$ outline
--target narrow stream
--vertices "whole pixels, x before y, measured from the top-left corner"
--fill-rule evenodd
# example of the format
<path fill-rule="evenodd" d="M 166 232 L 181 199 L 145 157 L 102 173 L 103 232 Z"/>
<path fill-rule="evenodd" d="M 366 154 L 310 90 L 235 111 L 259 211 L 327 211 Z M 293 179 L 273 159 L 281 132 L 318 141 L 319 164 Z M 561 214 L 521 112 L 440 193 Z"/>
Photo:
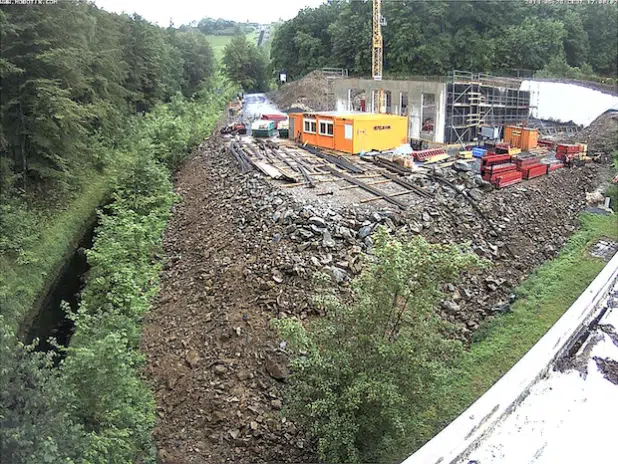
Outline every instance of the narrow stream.
<path fill-rule="evenodd" d="M 60 346 L 67 347 L 74 332 L 74 322 L 68 318 L 62 306 L 63 301 L 67 302 L 73 311 L 77 310 L 80 300 L 80 294 L 84 286 L 86 275 L 90 267 L 87 262 L 85 251 L 92 247 L 96 224 L 93 224 L 87 231 L 81 240 L 78 247 L 65 265 L 61 274 L 44 300 L 26 336 L 26 342 L 31 343 L 36 338 L 40 339 L 36 350 L 46 352 L 55 349 L 49 341 L 50 337 L 55 338 Z"/>

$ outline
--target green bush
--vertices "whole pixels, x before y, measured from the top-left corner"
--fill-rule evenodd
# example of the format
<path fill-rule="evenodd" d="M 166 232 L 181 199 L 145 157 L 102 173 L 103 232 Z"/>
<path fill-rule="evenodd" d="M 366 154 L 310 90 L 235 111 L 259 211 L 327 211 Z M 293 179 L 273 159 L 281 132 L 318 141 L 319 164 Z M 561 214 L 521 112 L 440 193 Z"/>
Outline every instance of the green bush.
<path fill-rule="evenodd" d="M 210 132 L 233 88 L 222 87 L 216 97 L 190 101 L 179 97 L 168 107 L 159 107 L 129 127 L 131 136 L 119 140 L 118 149 L 108 159 L 114 163 L 106 172 L 113 190 L 111 203 L 101 211 L 93 248 L 87 253 L 91 269 L 78 311 L 74 315 L 75 331 L 65 357 L 57 369 L 53 369 L 51 356 L 41 355 L 18 343 L 14 334 L 17 311 L 11 311 L 11 325 L 0 318 L 1 387 L 0 416 L 0 456 L 14 464 L 65 463 L 103 464 L 116 463 L 155 463 L 155 455 L 152 435 L 155 419 L 153 394 L 141 377 L 144 360 L 139 350 L 141 320 L 158 288 L 160 264 L 155 257 L 162 256 L 161 241 L 174 199 L 169 167 L 178 165 L 190 150 Z M 0 288 L 0 297 L 14 299 L 20 290 L 3 284 Z M 179 128 L 174 132 L 165 132 L 171 121 Z M 33 244 L 24 242 L 24 250 Z"/>
<path fill-rule="evenodd" d="M 482 264 L 477 257 L 455 246 L 429 244 L 420 236 L 403 243 L 391 237 L 383 228 L 375 234 L 375 260 L 363 274 L 353 282 L 354 301 L 347 306 L 331 295 L 321 296 L 319 302 L 326 310 L 328 315 L 311 324 L 307 330 L 297 320 L 283 319 L 275 323 L 298 355 L 293 361 L 285 412 L 318 439 L 319 458 L 331 463 L 393 461 L 431 435 L 435 400 L 434 393 L 443 380 L 447 367 L 456 362 L 463 350 L 462 345 L 448 336 L 452 327 L 436 314 L 435 308 L 442 298 L 441 284 L 457 280 L 461 272 Z"/>
<path fill-rule="evenodd" d="M 4 254 L 16 260 L 21 265 L 30 263 L 37 258 L 28 251 L 37 243 L 39 237 L 39 218 L 36 212 L 29 210 L 25 201 L 15 198 L 3 198 L 0 202 L 0 254 Z"/>
<path fill-rule="evenodd" d="M 61 456 L 75 456 L 77 451 L 83 444 L 83 432 L 80 426 L 75 424 L 66 410 L 64 400 L 66 396 L 58 372 L 54 369 L 52 355 L 39 353 L 19 342 L 4 317 L 0 316 L 0 457 L 2 462 L 25 464 L 58 463 L 63 461 Z"/>

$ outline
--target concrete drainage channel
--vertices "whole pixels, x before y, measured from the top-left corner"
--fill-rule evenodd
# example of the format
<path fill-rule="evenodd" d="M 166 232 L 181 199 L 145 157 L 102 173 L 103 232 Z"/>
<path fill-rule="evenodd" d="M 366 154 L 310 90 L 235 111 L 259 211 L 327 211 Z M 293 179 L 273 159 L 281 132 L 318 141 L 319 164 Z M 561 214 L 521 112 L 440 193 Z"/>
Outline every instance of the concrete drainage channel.
<path fill-rule="evenodd" d="M 572 462 L 615 462 L 615 427 L 611 426 L 618 414 L 618 253 L 612 258 L 597 277 L 560 319 L 530 351 L 490 389 L 469 408 L 422 448 L 403 462 L 403 464 L 548 464 Z M 611 248 L 611 244 L 603 243 L 598 247 L 601 252 Z"/>

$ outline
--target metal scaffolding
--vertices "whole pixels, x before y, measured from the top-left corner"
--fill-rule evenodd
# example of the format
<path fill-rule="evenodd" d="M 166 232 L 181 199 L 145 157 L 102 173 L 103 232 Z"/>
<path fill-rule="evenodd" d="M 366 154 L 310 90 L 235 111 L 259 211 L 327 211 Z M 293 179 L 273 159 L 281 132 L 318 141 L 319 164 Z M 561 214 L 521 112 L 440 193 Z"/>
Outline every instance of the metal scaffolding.
<path fill-rule="evenodd" d="M 528 119 L 531 107 L 531 91 L 520 90 L 522 79 L 498 77 L 485 74 L 460 71 L 453 71 L 449 76 L 447 87 L 446 121 L 445 142 L 450 143 L 462 143 L 471 142 L 479 136 L 481 126 L 490 126 L 494 127 L 520 123 Z"/>

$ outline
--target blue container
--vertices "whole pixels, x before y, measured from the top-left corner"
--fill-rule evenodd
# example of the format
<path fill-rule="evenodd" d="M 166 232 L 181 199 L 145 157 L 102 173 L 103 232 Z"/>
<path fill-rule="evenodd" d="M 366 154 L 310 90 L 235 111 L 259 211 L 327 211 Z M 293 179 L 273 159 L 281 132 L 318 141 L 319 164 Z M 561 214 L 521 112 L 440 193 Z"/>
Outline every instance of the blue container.
<path fill-rule="evenodd" d="M 487 150 L 479 147 L 475 147 L 472 149 L 472 153 L 473 157 L 478 158 L 482 158 L 487 152 Z"/>

